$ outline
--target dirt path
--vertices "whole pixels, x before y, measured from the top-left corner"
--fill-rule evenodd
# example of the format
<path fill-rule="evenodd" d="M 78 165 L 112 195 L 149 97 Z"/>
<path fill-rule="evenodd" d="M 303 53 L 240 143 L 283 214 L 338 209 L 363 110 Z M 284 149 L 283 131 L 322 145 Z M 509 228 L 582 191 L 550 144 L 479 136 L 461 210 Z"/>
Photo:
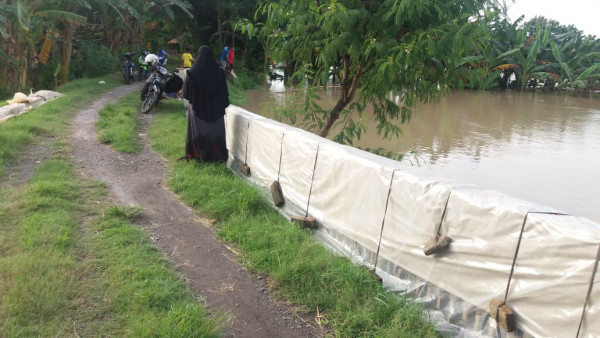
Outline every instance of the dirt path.
<path fill-rule="evenodd" d="M 139 223 L 157 244 L 166 256 L 170 258 L 185 277 L 196 297 L 204 299 L 209 309 L 224 310 L 231 314 L 232 318 L 225 333 L 225 337 L 310 337 L 319 336 L 311 320 L 305 320 L 293 314 L 288 307 L 270 298 L 265 278 L 249 272 L 241 265 L 235 262 L 236 258 L 234 253 L 215 239 L 213 230 L 198 217 L 195 212 L 181 203 L 176 196 L 165 188 L 164 183 L 167 176 L 167 167 L 163 160 L 150 149 L 145 133 L 153 114 L 141 116 L 143 128 L 140 135 L 145 147 L 139 154 L 121 154 L 98 142 L 95 129 L 99 109 L 104 105 L 140 88 L 140 84 L 118 88 L 104 95 L 87 109 L 80 112 L 75 118 L 70 140 L 73 146 L 76 170 L 93 179 L 105 182 L 109 188 L 109 195 L 118 204 L 139 206 L 144 208 L 143 217 Z"/>

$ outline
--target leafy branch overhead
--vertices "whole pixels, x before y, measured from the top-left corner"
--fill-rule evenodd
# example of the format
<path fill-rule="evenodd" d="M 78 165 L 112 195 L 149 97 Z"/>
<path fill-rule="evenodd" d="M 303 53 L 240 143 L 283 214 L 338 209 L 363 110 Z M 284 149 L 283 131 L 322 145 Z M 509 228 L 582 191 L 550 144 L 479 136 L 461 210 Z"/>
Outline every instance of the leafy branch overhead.
<path fill-rule="evenodd" d="M 295 83 L 313 87 L 326 85 L 329 80 L 339 84 L 340 98 L 335 106 L 319 115 L 320 135 L 327 136 L 336 122 L 342 121 L 344 127 L 340 133 L 350 133 L 338 139 L 349 140 L 359 135 L 364 126 L 361 117 L 366 105 L 373 105 L 378 130 L 385 135 L 398 135 L 399 130 L 395 122 L 403 123 L 410 119 L 412 107 L 419 101 L 427 101 L 437 98 L 445 92 L 456 78 L 457 73 L 453 71 L 463 60 L 463 56 L 479 43 L 480 15 L 493 4 L 488 1 L 440 1 L 408 0 L 364 1 L 352 0 L 334 1 L 285 0 L 281 1 L 262 1 L 256 14 L 257 19 L 265 19 L 255 24 L 244 24 L 244 31 L 251 35 L 258 35 L 271 58 L 285 65 L 287 74 L 293 74 Z M 307 95 L 305 99 L 313 101 L 319 96 Z"/>

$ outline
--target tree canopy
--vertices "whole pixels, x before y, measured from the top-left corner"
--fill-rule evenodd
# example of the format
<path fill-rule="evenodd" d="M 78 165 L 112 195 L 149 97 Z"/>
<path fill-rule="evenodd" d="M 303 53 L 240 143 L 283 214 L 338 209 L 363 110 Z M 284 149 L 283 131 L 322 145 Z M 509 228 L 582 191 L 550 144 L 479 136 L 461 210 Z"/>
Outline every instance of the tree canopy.
<path fill-rule="evenodd" d="M 364 129 L 360 117 L 365 105 L 373 105 L 379 131 L 385 135 L 398 134 L 399 130 L 393 120 L 407 121 L 416 102 L 433 100 L 446 92 L 459 73 L 454 70 L 464 63 L 464 59 L 480 42 L 480 19 L 491 6 L 489 1 L 477 0 L 460 1 L 398 0 L 373 1 L 345 0 L 336 1 L 282 0 L 283 1 L 262 1 L 257 14 L 265 17 L 264 21 L 257 24 L 246 24 L 247 31 L 259 35 L 272 59 L 285 63 L 297 80 L 307 87 L 319 86 L 327 83 L 331 76 L 341 87 L 341 97 L 332 110 L 315 109 L 320 114 L 314 125 L 322 136 L 326 136 L 335 122 L 342 116 L 346 127 L 338 139 L 342 141 L 349 141 Z M 315 110 L 314 95 L 306 95 L 312 103 L 304 106 Z M 358 117 L 352 117 L 350 112 L 358 112 Z M 398 97 L 401 102 L 399 106 L 393 97 Z"/>

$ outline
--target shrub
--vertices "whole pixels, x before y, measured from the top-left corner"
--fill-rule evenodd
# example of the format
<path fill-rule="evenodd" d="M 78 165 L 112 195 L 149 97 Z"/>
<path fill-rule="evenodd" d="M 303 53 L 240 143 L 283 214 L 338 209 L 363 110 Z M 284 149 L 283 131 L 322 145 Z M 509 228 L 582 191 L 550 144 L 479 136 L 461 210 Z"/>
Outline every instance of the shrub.
<path fill-rule="evenodd" d="M 81 40 L 75 45 L 70 70 L 70 75 L 71 79 L 78 78 L 84 78 L 101 76 L 116 71 L 120 66 L 120 58 L 111 54 L 109 48 L 90 40 Z"/>

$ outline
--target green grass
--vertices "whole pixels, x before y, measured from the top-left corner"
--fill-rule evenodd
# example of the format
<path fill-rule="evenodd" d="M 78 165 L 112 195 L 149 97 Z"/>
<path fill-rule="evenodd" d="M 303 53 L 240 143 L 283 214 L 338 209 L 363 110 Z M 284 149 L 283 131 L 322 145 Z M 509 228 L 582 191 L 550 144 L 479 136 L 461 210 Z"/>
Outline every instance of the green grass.
<path fill-rule="evenodd" d="M 133 223 L 142 211 L 136 207 L 123 207 L 107 204 L 107 188 L 101 183 L 81 179 L 72 167 L 66 138 L 72 118 L 82 108 L 87 106 L 102 93 L 121 84 L 121 78 L 114 76 L 105 79 L 106 85 L 98 85 L 98 79 L 78 80 L 58 89 L 66 95 L 32 111 L 9 120 L 0 126 L 0 172 L 4 174 L 0 184 L 0 337 L 57 336 L 201 337 L 219 336 L 227 319 L 223 314 L 214 313 L 209 316 L 171 263 Z M 15 188 L 5 183 L 7 165 L 17 160 L 27 145 L 46 140 L 47 159 L 38 165 L 32 178 Z"/>
<path fill-rule="evenodd" d="M 299 228 L 277 213 L 263 194 L 234 175 L 223 165 L 175 162 L 184 152 L 186 121 L 181 106 L 169 102 L 158 107 L 148 134 L 154 148 L 173 164 L 168 186 L 189 205 L 195 208 L 201 213 L 217 220 L 218 233 L 221 239 L 240 250 L 243 263 L 255 271 L 270 275 L 276 292 L 298 306 L 301 311 L 320 312 L 324 317 L 323 322 L 339 336 L 416 337 L 434 337 L 438 335 L 433 324 L 423 320 L 421 307 L 399 296 L 386 292 L 369 271 L 329 252 L 305 230 Z"/>
<path fill-rule="evenodd" d="M 0 100 L 0 107 L 4 106 L 8 104 L 5 100 Z"/>
<path fill-rule="evenodd" d="M 106 197 L 106 188 L 99 183 L 74 179 L 77 175 L 68 161 L 60 156 L 40 163 L 33 178 L 20 188 L 0 188 L 0 196 L 4 202 L 0 207 L 0 291 L 2 298 L 0 306 L 0 336 L 96 336 L 107 335 L 116 336 L 197 337 L 218 336 L 225 318 L 219 314 L 207 320 L 207 314 L 170 262 L 132 222 L 142 211 L 138 208 L 125 208 L 101 203 Z"/>
<path fill-rule="evenodd" d="M 26 113 L 10 119 L 0 125 L 0 177 L 4 176 L 7 165 L 14 162 L 23 150 L 31 144 L 37 142 L 45 137 L 52 136 L 63 132 L 69 128 L 71 119 L 80 109 L 88 105 L 105 92 L 121 84 L 122 80 L 117 76 L 107 76 L 100 78 L 75 80 L 55 90 L 64 94 L 64 96 L 51 101 Z M 99 84 L 98 80 L 104 80 L 106 84 Z"/>
<path fill-rule="evenodd" d="M 100 142 L 111 145 L 114 149 L 124 153 L 135 153 L 140 151 L 142 147 L 137 134 L 139 127 L 139 120 L 138 116 L 141 104 L 139 96 L 139 91 L 136 90 L 115 102 L 105 105 L 99 112 L 99 119 L 96 124 Z"/>
<path fill-rule="evenodd" d="M 242 262 L 255 271 L 271 276 L 272 285 L 278 295 L 297 305 L 299 310 L 316 313 L 318 308 L 322 317 L 322 323 L 337 336 L 420 337 L 437 337 L 433 324 L 423 320 L 421 307 L 395 294 L 387 293 L 369 271 L 329 252 L 305 230 L 299 228 L 277 213 L 262 192 L 244 182 L 232 173 L 223 165 L 180 162 L 175 160 L 184 155 L 186 120 L 181 100 L 164 100 L 153 111 L 153 121 L 148 133 L 153 148 L 162 154 L 173 165 L 168 184 L 186 203 L 205 215 L 217 220 L 218 234 L 221 239 L 240 250 Z M 241 76 L 229 85 L 231 104 L 242 104 L 244 89 L 254 86 L 258 78 L 242 72 Z M 111 115 L 125 115 L 120 112 L 139 108 L 139 101 L 119 101 L 118 109 L 110 110 Z M 106 130 L 117 129 L 118 118 L 106 119 Z M 132 134 L 136 135 L 135 128 L 130 128 Z"/>

